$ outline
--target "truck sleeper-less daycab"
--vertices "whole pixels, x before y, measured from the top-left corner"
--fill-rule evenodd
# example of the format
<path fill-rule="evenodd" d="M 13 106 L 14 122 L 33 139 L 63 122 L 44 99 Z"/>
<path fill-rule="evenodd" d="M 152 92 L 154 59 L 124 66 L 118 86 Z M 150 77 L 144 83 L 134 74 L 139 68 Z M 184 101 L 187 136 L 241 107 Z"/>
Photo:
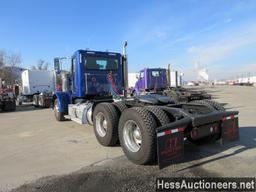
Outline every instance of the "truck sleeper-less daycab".
<path fill-rule="evenodd" d="M 167 77 L 167 76 L 171 74 L 170 71 L 163 68 L 145 68 L 139 72 L 139 76 L 137 81 L 136 81 L 134 89 L 132 91 L 132 96 L 141 94 L 150 93 L 155 93 L 167 95 L 173 99 L 178 102 L 187 102 L 195 100 L 211 99 L 211 96 L 204 91 L 198 91 L 186 89 L 182 87 L 171 87 L 171 82 L 168 82 Z M 177 78 L 176 81 L 178 81 Z"/>
<path fill-rule="evenodd" d="M 61 121 L 66 119 L 70 119 L 80 123 L 93 125 L 95 134 L 99 143 L 105 146 L 111 146 L 116 145 L 119 139 L 122 148 L 128 159 L 137 164 L 146 164 L 158 159 L 159 168 L 165 167 L 171 164 L 182 156 L 184 147 L 183 143 L 185 138 L 194 143 L 198 143 L 207 142 L 220 139 L 224 142 L 230 141 L 238 139 L 238 111 L 219 111 L 207 105 L 186 103 L 180 104 L 176 104 L 168 97 L 156 94 L 139 96 L 129 99 L 126 98 L 127 84 L 127 60 L 124 47 L 124 54 L 106 52 L 77 50 L 71 60 L 70 86 L 71 90 L 66 92 L 56 92 L 53 98 L 54 113 L 57 120 Z"/>

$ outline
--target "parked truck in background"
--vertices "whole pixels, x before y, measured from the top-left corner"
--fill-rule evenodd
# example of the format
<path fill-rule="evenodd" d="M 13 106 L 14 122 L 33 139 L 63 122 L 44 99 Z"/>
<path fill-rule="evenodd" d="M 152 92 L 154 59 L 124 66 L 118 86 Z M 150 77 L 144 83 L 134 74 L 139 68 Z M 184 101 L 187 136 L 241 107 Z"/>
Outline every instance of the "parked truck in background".
<path fill-rule="evenodd" d="M 141 70 L 139 74 L 138 79 L 133 90 L 132 91 L 132 95 L 135 95 L 149 93 L 154 93 L 163 94 L 168 96 L 175 100 L 177 102 L 187 102 L 195 100 L 211 99 L 211 95 L 207 94 L 207 92 L 203 91 L 198 91 L 187 89 L 177 85 L 181 84 L 177 82 L 181 81 L 178 77 L 177 72 L 172 73 L 169 71 L 163 68 L 146 68 L 142 70 Z M 170 76 L 172 75 L 170 74 L 176 74 L 174 75 Z"/>
<path fill-rule="evenodd" d="M 33 102 L 34 107 L 50 107 L 53 93 L 55 90 L 55 79 L 56 79 L 54 71 L 40 70 L 26 70 L 22 72 L 21 77 L 21 85 L 19 93 L 19 95 L 17 98 L 17 102 L 20 106 L 23 102 Z"/>
<path fill-rule="evenodd" d="M 127 66 L 126 43 L 124 47 L 123 54 L 111 52 L 106 52 L 86 50 L 77 50 L 71 58 L 71 70 L 68 77 L 70 84 L 70 89 L 66 91 L 57 91 L 53 96 L 52 102 L 55 116 L 58 121 L 63 121 L 66 119 L 70 119 L 78 123 L 93 125 L 95 135 L 99 143 L 105 146 L 114 146 L 119 141 L 124 152 L 128 159 L 134 163 L 139 164 L 148 164 L 158 159 L 158 164 L 160 168 L 166 167 L 182 156 L 184 147 L 184 137 L 196 144 L 222 139 L 223 143 L 238 139 L 239 132 L 237 111 L 219 111 L 210 106 L 196 103 L 184 103 L 176 104 L 167 96 L 156 94 L 143 95 L 132 98 L 127 98 L 128 80 Z M 55 67 L 59 63 L 55 57 Z M 113 98 L 119 98 L 119 101 Z"/>
<path fill-rule="evenodd" d="M 3 111 L 14 111 L 16 110 L 16 106 L 15 97 L 12 86 L 9 86 L 5 85 L 4 81 L 0 78 L 0 109 Z"/>

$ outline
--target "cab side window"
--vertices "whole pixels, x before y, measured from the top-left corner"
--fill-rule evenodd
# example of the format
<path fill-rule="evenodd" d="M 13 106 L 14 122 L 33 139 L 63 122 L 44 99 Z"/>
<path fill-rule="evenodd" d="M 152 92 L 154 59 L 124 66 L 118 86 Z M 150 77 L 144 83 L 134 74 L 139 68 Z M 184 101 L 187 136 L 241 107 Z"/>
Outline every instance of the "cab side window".
<path fill-rule="evenodd" d="M 160 75 L 160 71 L 152 71 L 151 75 L 153 76 L 151 77 L 159 77 Z"/>
<path fill-rule="evenodd" d="M 142 72 L 140 72 L 140 78 L 144 78 L 144 71 Z"/>
<path fill-rule="evenodd" d="M 76 57 L 72 58 L 72 67 L 71 65 L 72 76 L 74 74 L 76 70 L 75 71 L 76 63 L 76 58 L 74 58 Z"/>
<path fill-rule="evenodd" d="M 72 61 L 71 66 L 71 71 L 70 86 L 71 90 L 74 91 L 75 76 L 76 68 L 76 59 L 77 58 L 73 57 L 71 63 Z"/>

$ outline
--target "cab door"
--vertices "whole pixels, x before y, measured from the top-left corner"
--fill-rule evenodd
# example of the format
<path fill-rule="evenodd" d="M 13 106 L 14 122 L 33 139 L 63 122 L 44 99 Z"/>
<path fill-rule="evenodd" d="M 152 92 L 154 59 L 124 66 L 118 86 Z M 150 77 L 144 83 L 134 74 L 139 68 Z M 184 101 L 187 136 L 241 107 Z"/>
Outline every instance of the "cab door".
<path fill-rule="evenodd" d="M 146 89 L 145 78 L 145 71 L 143 70 L 144 71 L 140 71 L 139 78 L 137 84 L 138 90 L 145 90 Z"/>
<path fill-rule="evenodd" d="M 77 74 L 76 69 L 77 60 L 75 56 L 73 56 L 71 62 L 72 62 L 71 67 L 71 80 L 72 78 L 71 85 L 71 89 L 74 96 L 76 96 L 78 89 L 77 75 L 75 74 Z"/>

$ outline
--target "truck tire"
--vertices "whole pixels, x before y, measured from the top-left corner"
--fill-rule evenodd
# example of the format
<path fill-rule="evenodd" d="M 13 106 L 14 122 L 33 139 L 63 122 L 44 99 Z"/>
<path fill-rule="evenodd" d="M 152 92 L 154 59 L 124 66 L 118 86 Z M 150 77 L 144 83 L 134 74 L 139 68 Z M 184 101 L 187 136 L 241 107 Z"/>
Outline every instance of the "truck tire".
<path fill-rule="evenodd" d="M 202 100 L 204 101 L 213 107 L 215 110 L 220 111 L 226 111 L 226 109 L 219 103 L 215 101 L 211 100 Z M 221 137 L 221 133 L 214 135 L 208 137 L 211 137 L 207 139 L 211 141 L 209 142 L 213 142 L 219 140 Z M 203 142 L 202 142 L 203 144 L 205 143 Z"/>
<path fill-rule="evenodd" d="M 190 142 L 195 144 L 198 145 L 203 145 L 209 143 L 211 143 L 219 139 L 220 138 L 220 134 L 215 134 L 217 135 L 211 135 L 195 140 L 189 136 L 187 138 Z M 195 100 L 188 103 L 201 104 L 207 106 L 209 109 L 214 110 L 218 110 L 212 106 L 209 102 L 206 101 L 208 100 Z"/>
<path fill-rule="evenodd" d="M 54 104 L 54 111 L 55 117 L 57 121 L 64 121 L 65 120 L 64 113 L 60 112 L 59 109 L 58 103 L 58 99 L 55 99 Z"/>
<path fill-rule="evenodd" d="M 35 94 L 37 95 L 33 95 L 33 106 L 37 108 L 38 106 L 39 108 L 39 95 Z"/>
<path fill-rule="evenodd" d="M 118 141 L 118 113 L 116 109 L 112 103 L 100 103 L 98 104 L 97 104 L 93 112 L 93 124 L 95 135 L 99 143 L 104 146 L 111 146 L 115 145 Z"/>
<path fill-rule="evenodd" d="M 123 101 L 119 101 L 117 102 L 113 102 L 114 107 L 115 106 L 119 113 L 121 116 L 121 114 L 124 110 L 128 108 Z"/>
<path fill-rule="evenodd" d="M 43 95 L 39 95 L 38 98 L 38 106 L 42 108 L 46 107 L 45 106 L 44 97 Z"/>
<path fill-rule="evenodd" d="M 129 160 L 136 164 L 147 164 L 152 162 L 156 160 L 157 155 L 156 144 L 157 140 L 156 139 L 156 132 L 157 124 L 153 116 L 147 109 L 139 107 L 133 107 L 135 108 L 130 108 L 124 111 L 121 116 L 119 122 L 118 132 L 119 134 L 119 138 L 122 149 Z"/>
<path fill-rule="evenodd" d="M 207 106 L 209 109 L 215 110 L 215 108 L 209 104 L 209 103 L 204 100 L 192 100 L 194 101 L 190 101 L 189 103 L 194 104 L 198 104 Z"/>
<path fill-rule="evenodd" d="M 226 109 L 219 103 L 215 101 L 211 100 L 202 100 L 204 101 L 210 105 L 215 109 L 219 111 L 226 111 Z"/>
<path fill-rule="evenodd" d="M 15 100 L 11 101 L 4 101 L 3 107 L 3 111 L 7 111 L 8 112 L 17 110 L 16 109 L 16 104 Z"/>
<path fill-rule="evenodd" d="M 152 113 L 155 118 L 156 121 L 158 126 L 162 126 L 167 124 L 170 123 L 170 120 L 168 116 L 165 111 L 163 111 L 160 107 L 156 106 L 146 106 L 148 107 L 143 107 Z"/>

